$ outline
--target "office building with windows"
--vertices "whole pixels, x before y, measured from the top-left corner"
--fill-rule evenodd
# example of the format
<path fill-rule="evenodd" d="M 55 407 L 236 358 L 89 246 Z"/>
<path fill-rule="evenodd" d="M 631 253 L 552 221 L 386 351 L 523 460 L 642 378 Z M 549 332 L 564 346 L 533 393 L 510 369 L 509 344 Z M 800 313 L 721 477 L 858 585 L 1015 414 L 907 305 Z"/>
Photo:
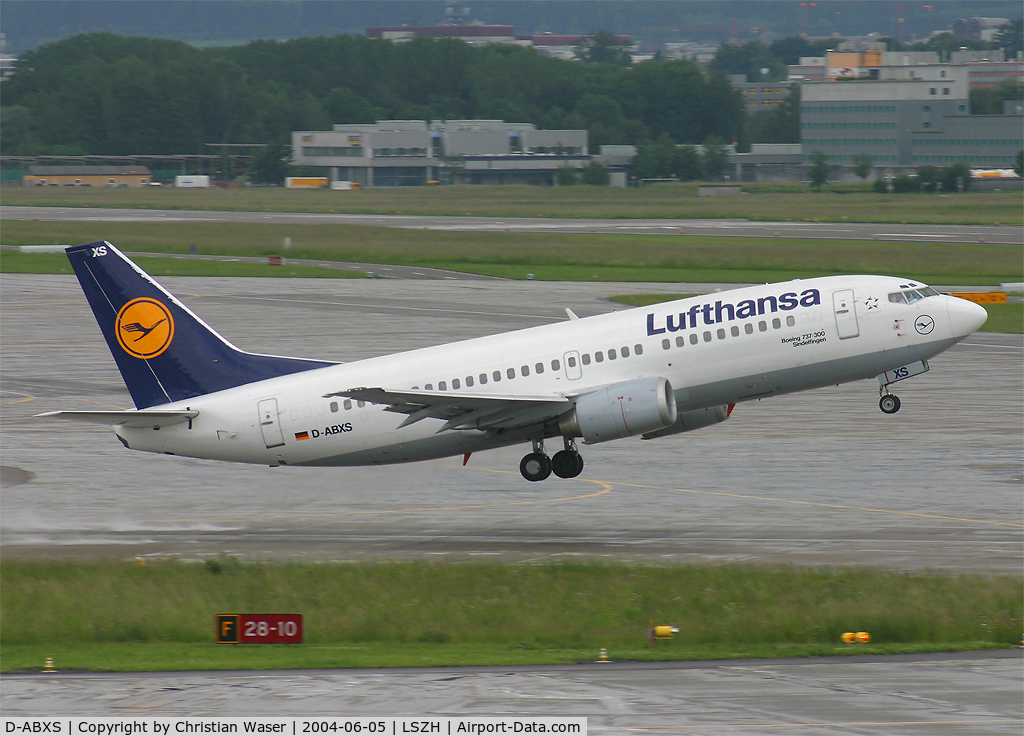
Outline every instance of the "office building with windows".
<path fill-rule="evenodd" d="M 332 181 L 350 181 L 368 187 L 416 186 L 430 183 L 553 184 L 558 168 L 583 168 L 589 161 L 587 130 L 539 130 L 532 124 L 485 120 L 435 122 L 398 120 L 364 125 L 335 125 L 333 131 L 301 131 L 292 133 L 293 161 L 296 165 L 324 167 Z"/>

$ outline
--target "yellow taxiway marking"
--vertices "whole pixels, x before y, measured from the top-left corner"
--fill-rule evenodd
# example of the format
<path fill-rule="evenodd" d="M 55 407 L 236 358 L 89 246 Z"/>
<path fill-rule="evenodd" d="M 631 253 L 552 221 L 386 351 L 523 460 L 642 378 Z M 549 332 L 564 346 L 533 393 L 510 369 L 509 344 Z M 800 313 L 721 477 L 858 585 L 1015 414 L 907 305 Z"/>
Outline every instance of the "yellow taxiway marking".
<path fill-rule="evenodd" d="M 210 521 L 227 521 L 314 518 L 380 515 L 406 513 L 463 510 L 531 505 L 573 501 L 595 497 L 611 492 L 612 484 L 596 480 L 584 480 L 583 482 L 601 485 L 601 490 L 592 493 L 573 496 L 536 500 L 496 503 L 447 506 L 387 509 L 368 511 L 349 511 L 308 513 L 266 514 L 243 516 L 226 516 L 178 519 L 143 520 L 149 522 L 172 523 Z"/>
<path fill-rule="evenodd" d="M 754 495 L 663 487 L 615 482 L 612 485 L 644 489 L 719 496 L 791 504 L 850 510 L 854 510 L 897 515 L 904 515 L 985 524 L 1024 528 L 1024 524 L 975 519 L 914 512 L 826 503 L 758 496 Z"/>
<path fill-rule="evenodd" d="M 27 393 L 15 391 L 8 391 L 4 393 L 9 393 L 25 397 L 23 398 L 12 401 L 3 402 L 3 405 L 11 405 L 30 402 L 36 399 L 36 396 Z"/>

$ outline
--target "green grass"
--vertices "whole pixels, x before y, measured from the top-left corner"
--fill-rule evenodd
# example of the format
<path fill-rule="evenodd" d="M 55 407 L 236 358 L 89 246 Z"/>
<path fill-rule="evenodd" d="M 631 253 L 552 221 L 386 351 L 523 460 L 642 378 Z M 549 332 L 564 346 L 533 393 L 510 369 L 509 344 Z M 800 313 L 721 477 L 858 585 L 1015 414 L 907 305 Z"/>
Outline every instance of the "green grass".
<path fill-rule="evenodd" d="M 133 257 L 134 261 L 145 271 L 154 276 L 238 276 L 280 278 L 306 277 L 311 278 L 366 278 L 366 274 L 359 271 L 296 265 L 271 266 L 265 263 L 253 263 L 233 261 L 216 261 L 151 257 Z M 0 256 L 0 271 L 8 273 L 74 273 L 67 258 L 64 254 L 32 254 L 15 251 L 4 251 Z"/>
<path fill-rule="evenodd" d="M 617 189 L 604 187 L 460 186 L 367 189 L 354 191 L 288 190 L 280 188 L 190 189 L 159 188 L 121 189 L 65 187 L 3 187 L 3 205 L 18 205 L 216 210 L 461 215 L 515 217 L 688 218 L 740 218 L 769 221 L 801 220 L 831 222 L 1022 224 L 1022 195 L 1018 192 L 970 192 L 958 195 L 876 194 L 857 186 L 840 185 L 817 192 L 778 191 L 778 186 L 745 185 L 745 195 L 728 198 L 698 198 L 696 184 L 657 185 L 640 189 Z"/>
<path fill-rule="evenodd" d="M 982 304 L 989 314 L 988 319 L 980 331 L 1020 334 L 1024 333 L 1024 303 L 1008 303 L 1004 304 Z M 627 294 L 608 297 L 611 301 L 631 306 L 644 306 L 684 298 L 693 294 Z"/>
<path fill-rule="evenodd" d="M 806 239 L 635 235 L 453 232 L 360 226 L 228 223 L 164 223 L 3 221 L 2 244 L 78 243 L 108 239 L 124 251 L 185 253 L 192 243 L 204 254 L 239 256 L 285 255 L 289 257 L 433 267 L 512 278 L 525 278 L 531 273 L 543 280 L 679 281 L 752 283 L 847 273 L 870 273 L 896 275 L 929 283 L 988 284 L 1024 280 L 1018 249 L 987 244 L 947 244 L 868 241 L 818 241 Z M 285 237 L 292 237 L 293 247 L 286 252 L 281 247 Z M 0 268 L 5 268 L 6 254 L 0 258 Z"/>
<path fill-rule="evenodd" d="M 709 658 L 817 655 L 851 651 L 838 643 L 843 631 L 868 631 L 878 652 L 1004 647 L 1018 643 L 1023 618 L 1021 576 L 910 574 L 858 568 L 834 570 L 732 565 L 716 566 L 647 567 L 600 563 L 523 566 L 486 563 L 437 565 L 428 563 L 320 564 L 244 564 L 225 558 L 202 565 L 152 561 L 146 568 L 127 562 L 37 562 L 10 560 L 0 563 L 0 626 L 4 672 L 38 666 L 47 655 L 56 657 L 60 666 L 77 669 L 160 669 L 542 663 L 594 658 L 602 646 L 620 658 Z M 302 646 L 241 647 L 213 644 L 216 613 L 302 612 L 307 640 Z M 650 652 L 644 634 L 650 618 L 681 628 L 671 644 Z"/>
<path fill-rule="evenodd" d="M 982 304 L 989 316 L 981 331 L 1024 334 L 1024 303 L 1007 303 L 1005 304 Z"/>

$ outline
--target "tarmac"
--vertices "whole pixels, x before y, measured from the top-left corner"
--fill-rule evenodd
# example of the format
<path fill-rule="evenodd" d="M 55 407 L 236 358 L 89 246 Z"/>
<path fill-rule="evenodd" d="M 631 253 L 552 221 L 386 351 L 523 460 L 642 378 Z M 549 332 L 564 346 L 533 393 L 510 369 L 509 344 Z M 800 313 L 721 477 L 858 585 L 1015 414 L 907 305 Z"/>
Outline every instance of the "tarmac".
<path fill-rule="evenodd" d="M 727 422 L 698 432 L 647 442 L 630 439 L 584 448 L 587 465 L 580 479 L 526 483 L 516 470 L 523 447 L 476 454 L 464 468 L 460 458 L 406 466 L 340 469 L 266 468 L 126 451 L 107 428 L 32 419 L 47 410 L 129 407 L 130 400 L 74 277 L 3 274 L 0 393 L 3 458 L 0 546 L 4 558 L 171 558 L 201 560 L 227 552 L 249 559 L 496 559 L 522 561 L 592 558 L 650 562 L 746 562 L 1020 574 L 1024 553 L 1022 338 L 1018 335 L 977 333 L 931 362 L 932 371 L 894 387 L 904 404 L 896 416 L 879 413 L 877 383 L 868 381 L 739 405 Z M 1019 734 L 1024 718 L 1020 657 L 952 654 L 917 660 L 767 662 L 658 670 L 631 666 L 399 672 L 199 673 L 3 677 L 2 715 L 123 715 L 128 713 L 205 715 L 530 713 L 589 716 L 593 733 L 768 734 Z M 687 291 L 683 284 L 577 284 L 484 280 L 311 280 L 168 277 L 161 282 L 233 343 L 246 350 L 346 361 L 565 319 L 565 306 L 584 316 L 620 308 L 605 298 L 616 293 Z"/>

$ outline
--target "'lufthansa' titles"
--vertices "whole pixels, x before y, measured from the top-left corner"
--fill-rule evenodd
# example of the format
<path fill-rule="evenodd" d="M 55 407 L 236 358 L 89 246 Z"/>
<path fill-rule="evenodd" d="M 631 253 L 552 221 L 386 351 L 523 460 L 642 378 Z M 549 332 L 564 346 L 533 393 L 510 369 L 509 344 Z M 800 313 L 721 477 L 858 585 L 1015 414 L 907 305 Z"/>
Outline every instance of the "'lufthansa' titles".
<path fill-rule="evenodd" d="M 714 303 L 694 304 L 687 310 L 676 315 L 671 314 L 660 316 L 653 312 L 647 314 L 647 335 L 650 336 L 689 329 L 695 329 L 701 326 L 718 324 L 739 319 L 744 319 L 780 311 L 791 311 L 799 306 L 806 307 L 821 305 L 820 292 L 816 289 L 807 289 L 798 294 L 794 292 L 789 292 L 776 296 L 766 296 L 755 299 L 742 300 L 737 303 L 726 303 L 720 300 Z"/>

